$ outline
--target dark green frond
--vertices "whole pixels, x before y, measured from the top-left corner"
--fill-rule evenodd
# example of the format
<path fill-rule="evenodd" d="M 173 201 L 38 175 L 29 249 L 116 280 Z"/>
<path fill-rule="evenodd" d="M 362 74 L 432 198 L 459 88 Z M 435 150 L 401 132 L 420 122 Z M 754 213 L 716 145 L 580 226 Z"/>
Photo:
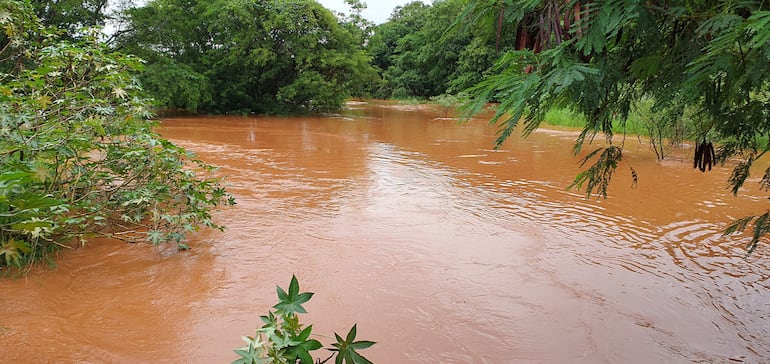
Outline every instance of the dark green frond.
<path fill-rule="evenodd" d="M 750 169 L 754 161 L 754 156 L 752 155 L 745 160 L 738 163 L 734 168 L 728 180 L 733 194 L 737 195 L 738 191 L 743 185 L 745 181 L 750 175 Z"/>
<path fill-rule="evenodd" d="M 592 158 L 600 151 L 602 151 L 596 162 L 587 169 L 579 174 L 568 188 L 575 188 L 579 189 L 586 185 L 585 192 L 587 199 L 593 194 L 599 194 L 605 198 L 607 197 L 607 190 L 612 176 L 622 158 L 622 151 L 619 147 L 613 146 L 605 148 L 599 148 L 591 153 L 581 161 L 581 166 L 585 165 Z"/>
<path fill-rule="evenodd" d="M 730 224 L 723 232 L 723 236 L 725 236 L 739 232 L 745 230 L 748 224 L 757 217 L 752 215 L 753 216 L 748 216 L 737 220 Z"/>
<path fill-rule="evenodd" d="M 770 210 L 764 214 L 758 217 L 757 218 L 754 224 L 754 229 L 751 241 L 747 245 L 747 254 L 751 254 L 756 248 L 761 237 L 770 232 Z"/>

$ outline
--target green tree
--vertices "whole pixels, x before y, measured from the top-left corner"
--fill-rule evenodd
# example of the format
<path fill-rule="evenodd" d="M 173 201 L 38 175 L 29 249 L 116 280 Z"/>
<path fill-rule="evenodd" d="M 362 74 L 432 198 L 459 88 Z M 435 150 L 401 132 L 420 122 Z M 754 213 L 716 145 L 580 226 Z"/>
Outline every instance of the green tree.
<path fill-rule="evenodd" d="M 458 15 L 450 29 L 451 32 L 469 33 L 472 37 L 471 42 L 461 51 L 457 64 L 457 69 L 450 83 L 449 93 L 458 94 L 479 83 L 489 72 L 501 53 L 515 47 L 516 29 L 511 23 L 504 21 L 515 15 L 515 11 L 503 1 L 495 0 L 482 0 L 473 2 L 474 6 L 467 6 L 468 2 L 464 2 L 465 6 Z"/>
<path fill-rule="evenodd" d="M 479 82 L 493 65 L 498 55 L 499 50 L 494 32 L 486 31 L 484 27 L 476 26 L 465 20 L 471 15 L 462 13 L 468 2 L 463 0 L 441 0 L 428 5 L 418 1 L 396 8 L 390 20 L 376 27 L 368 45 L 374 63 L 381 71 L 386 82 L 376 94 L 380 97 L 408 97 L 429 98 L 447 93 L 456 94 Z M 480 22 L 481 16 L 475 16 L 476 20 Z"/>
<path fill-rule="evenodd" d="M 498 57 L 498 53 L 492 45 L 481 37 L 473 37 L 470 43 L 465 46 L 460 52 L 456 64 L 456 68 L 453 74 L 447 83 L 447 93 L 456 94 L 460 93 L 482 81 L 484 76 L 489 72 Z"/>
<path fill-rule="evenodd" d="M 118 41 L 120 48 L 146 58 L 150 65 L 161 63 L 166 71 L 143 74 L 144 83 L 154 85 L 150 92 L 167 107 L 181 107 L 209 112 L 312 113 L 339 109 L 347 96 L 361 92 L 363 83 L 376 81 L 377 74 L 369 64 L 369 57 L 361 48 L 361 35 L 354 34 L 349 26 L 341 26 L 334 15 L 315 1 L 298 0 L 246 1 L 221 0 L 212 2 L 193 0 L 182 1 L 156 0 L 129 12 L 130 28 Z M 184 84 L 176 89 L 161 88 L 166 72 L 186 74 Z M 196 87 L 204 90 L 195 93 Z"/>
<path fill-rule="evenodd" d="M 222 203 L 233 203 L 232 199 L 210 174 L 212 167 L 195 159 L 192 154 L 159 137 L 154 131 L 146 98 L 135 76 L 142 63 L 135 57 L 113 53 L 97 40 L 94 33 L 74 43 L 60 38 L 41 25 L 28 2 L 12 1 L 2 4 L 0 20 L 8 38 L 0 58 L 16 64 L 3 74 L 0 86 L 0 266 L 22 266 L 28 262 L 48 257 L 49 253 L 61 247 L 85 243 L 87 239 L 97 236 L 156 243 L 172 240 L 184 248 L 184 235 L 203 226 L 222 228 L 211 220 L 210 209 Z"/>
<path fill-rule="evenodd" d="M 586 188 L 586 194 L 605 194 L 612 174 L 624 158 L 622 140 L 613 135 L 613 124 L 623 126 L 634 104 L 645 98 L 653 100 L 653 109 L 679 119 L 687 109 L 695 113 L 693 138 L 706 147 L 708 140 L 720 141 L 716 159 L 723 163 L 729 158 L 741 159 L 729 180 L 735 194 L 747 179 L 750 166 L 768 151 L 770 103 L 770 10 L 765 2 L 677 1 L 658 2 L 642 1 L 506 1 L 500 2 L 472 2 L 466 10 L 467 14 L 489 12 L 490 7 L 505 5 L 505 21 L 516 30 L 516 50 L 505 52 L 495 65 L 495 72 L 471 90 L 476 99 L 468 107 L 469 112 L 480 111 L 489 99 L 501 102 L 492 121 L 500 124 L 499 146 L 522 121 L 525 135 L 537 128 L 548 110 L 557 107 L 571 108 L 586 117 L 587 124 L 574 145 L 576 153 L 601 132 L 609 145 L 590 152 L 583 163 L 596 159 L 586 171 L 577 176 L 573 186 Z M 749 252 L 755 248 L 760 236 L 770 231 L 769 213 L 744 219 L 731 226 L 728 232 L 739 230 L 754 222 L 754 237 L 749 245 Z M 762 177 L 761 188 L 770 188 L 770 169 Z M 704 148 L 698 148 L 697 157 L 704 157 Z"/>
<path fill-rule="evenodd" d="M 355 97 L 369 98 L 376 94 L 379 89 L 383 87 L 384 82 L 380 74 L 380 70 L 372 65 L 371 53 L 368 50 L 368 46 L 371 42 L 371 38 L 374 33 L 375 24 L 363 17 L 362 13 L 367 7 L 365 2 L 358 0 L 344 0 L 352 10 L 349 15 L 341 14 L 337 14 L 340 20 L 339 24 L 354 37 L 355 43 L 359 49 L 363 49 L 367 59 L 367 66 L 361 65 L 353 69 L 359 70 L 359 74 L 352 78 L 348 84 L 350 88 L 350 96 Z"/>
<path fill-rule="evenodd" d="M 211 104 L 213 102 L 208 78 L 204 75 L 197 72 L 191 67 L 186 64 L 180 64 L 167 57 L 162 57 L 147 65 L 139 78 L 144 89 L 154 96 L 153 103 L 169 110 L 185 110 L 189 112 L 196 112 L 203 105 Z"/>
<path fill-rule="evenodd" d="M 336 15 L 340 20 L 340 25 L 345 28 L 356 37 L 358 46 L 364 46 L 368 43 L 374 27 L 374 23 L 363 17 L 362 12 L 367 8 L 367 4 L 359 0 L 345 0 L 345 2 L 351 9 L 350 14 L 340 13 L 336 13 Z"/>
<path fill-rule="evenodd" d="M 395 53 L 398 45 L 398 41 L 407 35 L 415 32 L 421 28 L 424 22 L 426 10 L 428 6 L 418 0 L 402 6 L 396 7 L 389 21 L 383 24 L 376 26 L 368 47 L 369 51 L 373 58 L 373 64 L 383 70 L 387 70 L 392 64 L 391 56 Z"/>
<path fill-rule="evenodd" d="M 376 29 L 370 48 L 377 66 L 381 68 L 387 83 L 387 89 L 383 90 L 382 96 L 427 98 L 445 93 L 449 88 L 452 80 L 457 78 L 458 62 L 464 49 L 470 44 L 472 38 L 469 32 L 464 28 L 457 31 L 447 32 L 461 11 L 463 2 L 458 0 L 435 1 L 430 7 L 418 1 L 396 9 L 391 20 Z"/>
<path fill-rule="evenodd" d="M 81 28 L 104 26 L 107 19 L 106 10 L 108 4 L 108 0 L 30 0 L 38 17 L 45 25 L 57 27 L 65 32 L 65 36 L 70 37 L 77 35 Z"/>

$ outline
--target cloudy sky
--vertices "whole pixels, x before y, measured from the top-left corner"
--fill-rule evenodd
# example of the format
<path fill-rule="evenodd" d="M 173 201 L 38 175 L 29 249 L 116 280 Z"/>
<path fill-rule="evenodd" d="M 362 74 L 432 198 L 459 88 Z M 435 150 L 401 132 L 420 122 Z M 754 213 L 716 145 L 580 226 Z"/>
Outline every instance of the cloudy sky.
<path fill-rule="evenodd" d="M 377 24 L 384 23 L 390 16 L 395 7 L 407 4 L 416 0 L 363 0 L 367 5 L 367 9 L 361 14 L 367 19 Z M 316 0 L 329 10 L 338 11 L 349 12 L 349 6 L 342 0 Z M 425 3 L 430 3 L 430 0 L 421 0 Z"/>

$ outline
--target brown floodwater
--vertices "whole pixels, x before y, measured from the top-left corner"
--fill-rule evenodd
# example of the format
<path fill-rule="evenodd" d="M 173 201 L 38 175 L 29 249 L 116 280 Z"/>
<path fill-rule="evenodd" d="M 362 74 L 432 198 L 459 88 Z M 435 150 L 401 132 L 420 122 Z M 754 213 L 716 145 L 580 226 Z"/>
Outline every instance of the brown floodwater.
<path fill-rule="evenodd" d="M 318 334 L 344 333 L 357 322 L 359 338 L 379 342 L 361 353 L 377 363 L 565 363 L 770 362 L 770 246 L 762 244 L 754 255 L 746 257 L 747 235 L 723 237 L 720 231 L 735 218 L 767 211 L 767 195 L 757 191 L 756 177 L 737 198 L 726 188 L 729 166 L 705 174 L 692 169 L 686 151 L 661 163 L 636 138 L 625 141 L 627 158 L 639 174 L 638 188 L 633 188 L 626 163 L 622 164 L 605 200 L 587 199 L 579 192 L 564 189 L 580 170 L 570 151 L 575 132 L 540 130 L 527 139 L 513 137 L 500 150 L 492 150 L 496 130 L 481 119 L 460 125 L 425 107 L 352 103 L 344 115 L 300 118 L 236 117 L 176 118 L 162 121 L 161 134 L 198 154 L 202 159 L 218 165 L 239 205 L 216 211 L 215 219 L 229 228 L 224 232 L 204 231 L 190 238 L 191 251 L 177 252 L 174 247 L 97 241 L 59 256 L 57 269 L 37 269 L 23 279 L 0 279 L 0 362 L 222 363 L 232 361 L 242 335 L 252 335 L 262 315 L 276 302 L 275 284 L 286 287 L 295 273 L 302 289 L 315 292 L 304 318 Z M 318 337 L 328 345 L 330 336 Z"/>

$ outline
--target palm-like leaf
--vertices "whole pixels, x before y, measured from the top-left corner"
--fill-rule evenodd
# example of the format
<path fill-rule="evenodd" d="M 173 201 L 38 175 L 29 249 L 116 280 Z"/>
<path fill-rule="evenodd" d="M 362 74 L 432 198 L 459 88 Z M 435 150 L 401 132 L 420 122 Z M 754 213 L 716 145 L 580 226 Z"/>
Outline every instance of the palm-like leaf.
<path fill-rule="evenodd" d="M 376 343 L 372 341 L 355 341 L 356 331 L 356 325 L 353 325 L 344 340 L 339 335 L 335 333 L 336 342 L 331 345 L 336 349 L 330 349 L 328 350 L 337 352 L 337 355 L 335 359 L 335 364 L 342 364 L 343 362 L 346 364 L 372 364 L 369 360 L 358 353 L 357 350 L 362 350 L 372 346 Z"/>
<path fill-rule="evenodd" d="M 299 293 L 299 285 L 296 276 L 293 275 L 289 287 L 288 293 L 279 286 L 277 286 L 277 294 L 279 298 L 279 302 L 274 307 L 277 313 L 281 315 L 287 314 L 304 313 L 308 312 L 301 306 L 313 296 L 312 292 Z"/>

